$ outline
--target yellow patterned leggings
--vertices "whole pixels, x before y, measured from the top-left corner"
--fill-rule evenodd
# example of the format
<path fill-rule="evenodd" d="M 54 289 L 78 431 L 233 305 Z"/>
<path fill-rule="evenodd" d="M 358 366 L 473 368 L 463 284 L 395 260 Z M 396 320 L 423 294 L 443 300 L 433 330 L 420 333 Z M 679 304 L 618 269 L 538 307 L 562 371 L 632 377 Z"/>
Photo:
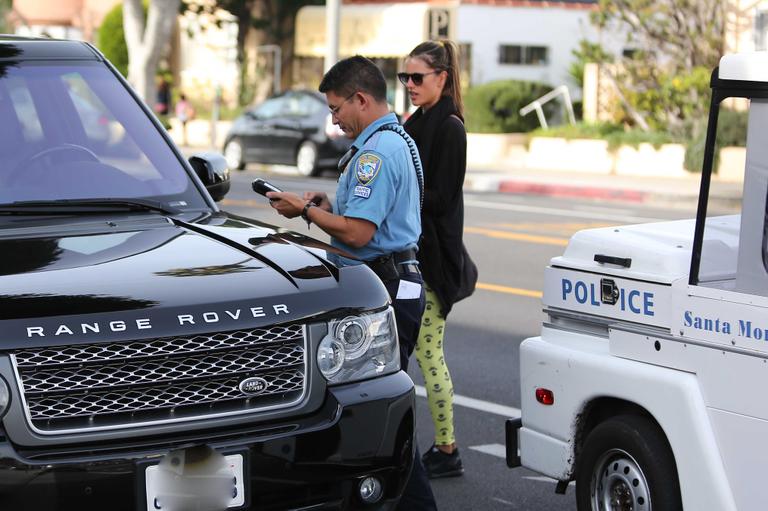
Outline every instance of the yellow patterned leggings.
<path fill-rule="evenodd" d="M 426 306 L 422 318 L 419 335 L 415 348 L 416 358 L 424 379 L 431 416 L 434 424 L 436 445 L 451 445 L 455 442 L 453 416 L 453 386 L 450 374 L 444 358 L 443 343 L 445 323 L 445 319 L 440 312 L 439 300 L 433 290 L 425 284 L 426 298 Z"/>

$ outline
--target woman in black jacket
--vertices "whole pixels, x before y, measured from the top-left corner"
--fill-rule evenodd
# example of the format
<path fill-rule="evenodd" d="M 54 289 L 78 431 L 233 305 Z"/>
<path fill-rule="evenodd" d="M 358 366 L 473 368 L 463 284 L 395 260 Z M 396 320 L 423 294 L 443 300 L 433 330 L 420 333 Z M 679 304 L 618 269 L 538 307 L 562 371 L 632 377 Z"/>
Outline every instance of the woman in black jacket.
<path fill-rule="evenodd" d="M 427 41 L 414 48 L 405 61 L 405 72 L 397 75 L 407 89 L 412 103 L 419 107 L 407 120 L 404 127 L 417 144 L 424 172 L 425 191 L 422 213 L 422 238 L 419 245 L 418 258 L 425 282 L 427 302 L 415 351 L 418 363 L 425 380 L 428 400 L 435 429 L 435 443 L 422 458 L 430 478 L 458 476 L 464 472 L 455 441 L 453 419 L 453 386 L 443 353 L 443 340 L 445 321 L 457 297 L 464 262 L 462 234 L 463 230 L 463 200 L 462 189 L 466 167 L 466 132 L 464 127 L 457 50 L 455 44 L 449 41 Z"/>

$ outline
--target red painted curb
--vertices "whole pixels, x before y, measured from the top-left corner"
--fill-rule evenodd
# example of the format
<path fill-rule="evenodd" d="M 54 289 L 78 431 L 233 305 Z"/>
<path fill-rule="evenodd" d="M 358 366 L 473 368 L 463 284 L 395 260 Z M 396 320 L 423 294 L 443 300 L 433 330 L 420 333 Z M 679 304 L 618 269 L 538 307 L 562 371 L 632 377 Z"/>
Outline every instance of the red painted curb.
<path fill-rule="evenodd" d="M 595 199 L 600 199 L 635 202 L 644 202 L 648 196 L 647 192 L 632 190 L 605 188 L 588 186 L 559 185 L 535 183 L 531 183 L 507 180 L 499 183 L 499 192 L 509 193 L 530 194 L 566 197 L 577 197 Z"/>

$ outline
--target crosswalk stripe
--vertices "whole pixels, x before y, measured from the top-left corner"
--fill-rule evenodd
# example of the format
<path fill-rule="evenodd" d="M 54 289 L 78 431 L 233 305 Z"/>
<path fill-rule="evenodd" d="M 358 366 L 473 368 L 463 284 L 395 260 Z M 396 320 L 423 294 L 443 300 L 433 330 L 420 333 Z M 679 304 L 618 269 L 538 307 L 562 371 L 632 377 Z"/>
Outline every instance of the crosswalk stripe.
<path fill-rule="evenodd" d="M 461 406 L 509 418 L 513 418 L 520 417 L 521 413 L 520 409 L 503 405 L 459 395 L 454 395 L 454 406 Z M 417 396 L 426 397 L 426 390 L 423 386 L 417 385 L 415 387 Z"/>
<path fill-rule="evenodd" d="M 495 444 L 489 444 L 473 446 L 470 446 L 469 449 L 486 454 L 487 454 L 504 459 L 506 459 L 506 448 L 504 445 L 493 443 Z"/>

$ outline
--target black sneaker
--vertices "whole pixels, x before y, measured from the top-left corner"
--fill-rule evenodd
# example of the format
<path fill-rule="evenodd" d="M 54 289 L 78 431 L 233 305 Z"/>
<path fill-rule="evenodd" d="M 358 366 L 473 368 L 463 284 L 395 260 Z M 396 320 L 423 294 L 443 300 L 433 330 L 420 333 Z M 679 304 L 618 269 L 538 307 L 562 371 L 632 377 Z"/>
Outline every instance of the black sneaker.
<path fill-rule="evenodd" d="M 422 461 L 427 472 L 429 478 L 433 479 L 445 477 L 454 477 L 461 476 L 464 471 L 461 459 L 457 448 L 450 454 L 445 453 L 433 445 L 428 451 L 423 454 Z"/>

